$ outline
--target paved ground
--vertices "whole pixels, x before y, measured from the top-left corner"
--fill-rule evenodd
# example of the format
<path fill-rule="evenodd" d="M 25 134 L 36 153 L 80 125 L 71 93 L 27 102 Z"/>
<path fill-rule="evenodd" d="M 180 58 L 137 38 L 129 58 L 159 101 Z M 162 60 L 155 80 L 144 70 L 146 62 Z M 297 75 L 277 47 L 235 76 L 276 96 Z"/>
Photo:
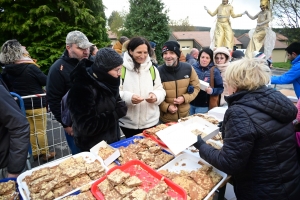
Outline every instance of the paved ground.
<path fill-rule="evenodd" d="M 276 88 L 277 90 L 284 89 L 289 89 L 293 90 L 293 85 L 291 84 L 278 85 L 277 83 Z M 287 71 L 288 70 L 277 69 L 273 69 L 272 71 L 272 75 L 278 76 L 276 75 L 281 75 Z M 275 87 L 275 85 L 271 85 L 274 87 Z"/>

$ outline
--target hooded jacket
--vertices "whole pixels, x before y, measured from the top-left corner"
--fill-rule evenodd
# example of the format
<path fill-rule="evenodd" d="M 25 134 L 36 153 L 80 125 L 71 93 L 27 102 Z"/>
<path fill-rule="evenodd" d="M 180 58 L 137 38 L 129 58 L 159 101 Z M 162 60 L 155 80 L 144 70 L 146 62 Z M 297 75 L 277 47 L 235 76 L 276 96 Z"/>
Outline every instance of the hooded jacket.
<path fill-rule="evenodd" d="M 189 116 L 190 105 L 189 103 L 196 98 L 200 90 L 200 83 L 197 75 L 195 71 L 191 65 L 187 63 L 179 62 L 177 66 L 168 67 L 165 64 L 158 68 L 161 78 L 162 84 L 163 82 L 163 87 L 166 91 L 166 97 L 164 101 L 160 105 L 160 120 L 166 123 L 169 122 L 177 122 L 181 118 Z M 174 99 L 180 96 L 184 96 L 184 102 L 178 106 L 178 111 L 174 114 L 168 113 L 168 108 L 174 101 Z M 190 94 L 186 91 L 189 85 L 194 86 L 194 92 Z"/>
<path fill-rule="evenodd" d="M 124 60 L 123 66 L 126 68 L 126 72 L 123 84 L 121 81 L 120 91 L 120 95 L 122 99 L 127 103 L 128 109 L 126 116 L 119 120 L 123 123 L 119 125 L 131 129 L 143 129 L 151 127 L 155 125 L 159 122 L 159 104 L 164 101 L 166 93 L 162 85 L 160 76 L 158 70 L 154 67 L 156 77 L 155 75 L 154 86 L 151 74 L 149 69 L 152 65 L 149 55 L 145 62 L 141 66 L 138 73 L 134 71 L 134 66 L 132 58 L 129 56 L 128 52 L 125 52 L 123 60 Z M 138 95 L 143 98 L 147 98 L 151 92 L 156 95 L 157 101 L 153 103 L 149 103 L 145 101 L 145 100 L 138 104 L 133 104 L 131 100 L 134 94 Z"/>
<path fill-rule="evenodd" d="M 272 76 L 271 79 L 271 84 L 293 84 L 295 92 L 299 100 L 300 96 L 300 55 L 299 55 L 291 62 L 292 64 L 291 69 L 282 75 L 280 76 Z"/>
<path fill-rule="evenodd" d="M 279 92 L 273 89 L 264 86 L 254 91 L 240 91 L 226 98 L 229 107 L 225 114 L 222 129 L 224 145 L 220 151 L 206 144 L 201 145 L 199 149 L 200 156 L 215 167 L 228 174 L 232 175 L 234 183 L 234 188 L 237 199 L 247 199 L 294 200 L 299 199 L 300 193 L 300 172 L 299 161 L 297 157 L 295 134 L 292 122 L 296 118 L 297 110 L 291 101 Z"/>
<path fill-rule="evenodd" d="M 95 145 L 103 140 L 109 144 L 120 140 L 120 132 L 118 122 L 119 118 L 115 111 L 117 102 L 121 100 L 120 97 L 116 98 L 108 87 L 102 82 L 95 78 L 90 71 L 90 66 L 94 63 L 84 58 L 77 66 L 71 74 L 71 78 L 73 85 L 69 91 L 67 99 L 67 104 L 71 115 L 73 132 L 76 145 L 78 147 L 83 151 L 87 151 Z"/>
<path fill-rule="evenodd" d="M 0 169 L 7 167 L 8 173 L 15 174 L 21 173 L 25 166 L 30 142 L 29 124 L 26 118 L 22 113 L 16 102 L 12 97 L 8 91 L 6 87 L 2 82 L 1 77 L 0 78 L 0 126 Z"/>
<path fill-rule="evenodd" d="M 47 77 L 35 64 L 21 63 L 19 64 L 11 64 L 5 65 L 3 72 L 3 78 L 8 87 L 11 92 L 14 92 L 21 96 L 24 96 L 38 94 L 43 94 L 44 92 L 42 87 L 46 85 Z M 28 98 L 24 100 L 25 109 L 28 110 L 33 108 L 36 109 L 46 107 L 46 98 L 41 96 L 42 102 L 40 98 Z"/>

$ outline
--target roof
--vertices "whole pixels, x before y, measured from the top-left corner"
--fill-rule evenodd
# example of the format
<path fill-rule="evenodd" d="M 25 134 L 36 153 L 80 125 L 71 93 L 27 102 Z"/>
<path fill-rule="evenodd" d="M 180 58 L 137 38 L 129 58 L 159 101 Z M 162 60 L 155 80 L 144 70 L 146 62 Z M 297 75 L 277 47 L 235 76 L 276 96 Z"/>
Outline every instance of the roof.
<path fill-rule="evenodd" d="M 276 33 L 276 37 L 274 50 L 275 49 L 283 49 L 287 48 L 287 44 L 284 42 L 288 39 L 286 37 L 281 34 Z M 247 33 L 244 34 L 238 37 L 238 39 L 243 39 L 241 38 L 245 37 L 249 38 L 249 34 Z M 248 45 L 248 41 L 247 43 L 244 45 Z"/>
<path fill-rule="evenodd" d="M 117 35 L 111 31 L 107 31 L 108 37 L 110 40 L 117 40 Z"/>
<path fill-rule="evenodd" d="M 208 31 L 182 31 L 180 32 L 174 32 L 172 33 L 176 40 L 193 40 L 199 44 L 200 46 L 205 47 L 209 47 L 211 42 L 210 37 L 210 32 Z M 234 37 L 234 41 L 235 45 L 239 44 L 243 44 L 235 38 Z"/>
<path fill-rule="evenodd" d="M 289 39 L 283 35 L 279 33 L 276 33 L 277 40 L 283 41 L 287 41 Z"/>

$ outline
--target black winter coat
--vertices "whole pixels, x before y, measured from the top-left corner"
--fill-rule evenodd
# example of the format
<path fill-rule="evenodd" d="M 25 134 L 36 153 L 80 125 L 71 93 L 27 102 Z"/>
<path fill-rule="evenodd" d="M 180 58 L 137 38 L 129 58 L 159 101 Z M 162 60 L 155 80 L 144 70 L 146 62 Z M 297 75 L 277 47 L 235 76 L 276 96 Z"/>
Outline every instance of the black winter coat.
<path fill-rule="evenodd" d="M 12 97 L 8 91 L 5 84 L 2 83 L 1 76 L 0 79 L 0 127 L 0 169 L 7 167 L 8 172 L 13 174 L 17 174 L 21 173 L 25 166 L 30 142 L 29 124 L 26 118 L 22 113 L 16 102 Z"/>
<path fill-rule="evenodd" d="M 120 132 L 118 120 L 119 118 L 116 112 L 115 112 L 117 101 L 121 101 L 120 97 L 117 99 L 106 85 L 96 79 L 87 71 L 92 64 L 91 61 L 84 59 L 78 65 L 71 74 L 71 78 L 73 82 L 73 85 L 69 91 L 67 102 L 70 111 L 75 142 L 81 151 L 87 151 L 95 145 L 103 140 L 110 144 L 120 140 Z"/>
<path fill-rule="evenodd" d="M 232 176 L 234 183 L 234 189 L 237 199 L 262 200 L 270 199 L 271 200 L 295 200 L 300 198 L 300 171 L 299 162 L 297 156 L 297 149 L 294 130 L 292 123 L 296 116 L 297 110 L 291 101 L 279 92 L 271 88 L 263 87 L 253 91 L 240 91 L 230 96 L 226 99 L 229 107 L 225 114 L 222 128 L 224 137 L 224 145 L 221 150 L 217 150 L 205 144 L 200 146 L 199 151 L 201 157 L 220 170 Z"/>
<path fill-rule="evenodd" d="M 54 115 L 57 121 L 59 121 L 64 127 L 68 127 L 62 123 L 61 118 L 61 101 L 63 97 L 71 87 L 72 85 L 70 78 L 70 74 L 76 66 L 78 64 L 79 60 L 74 58 L 70 58 L 67 50 L 65 50 L 62 56 L 57 60 L 55 62 L 50 68 L 47 79 L 46 91 L 47 99 L 50 109 Z"/>
<path fill-rule="evenodd" d="M 44 92 L 42 87 L 46 85 L 47 77 L 36 65 L 32 64 L 24 63 L 14 64 L 5 65 L 3 72 L 3 79 L 11 92 L 14 92 L 21 96 L 25 96 L 37 94 L 43 94 Z M 46 101 L 45 97 L 42 97 L 42 101 L 37 96 L 33 98 L 28 98 L 24 99 L 24 103 L 26 111 L 33 108 L 36 109 L 46 107 Z"/>

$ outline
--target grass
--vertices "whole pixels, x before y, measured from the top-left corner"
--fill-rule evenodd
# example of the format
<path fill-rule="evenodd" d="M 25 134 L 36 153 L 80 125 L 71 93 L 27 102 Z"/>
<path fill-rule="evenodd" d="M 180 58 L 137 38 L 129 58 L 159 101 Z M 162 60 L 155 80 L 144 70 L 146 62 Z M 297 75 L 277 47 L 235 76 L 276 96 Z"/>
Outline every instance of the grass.
<path fill-rule="evenodd" d="M 272 63 L 274 68 L 277 68 L 289 70 L 291 66 L 291 64 L 288 60 L 288 62 L 276 62 Z"/>

